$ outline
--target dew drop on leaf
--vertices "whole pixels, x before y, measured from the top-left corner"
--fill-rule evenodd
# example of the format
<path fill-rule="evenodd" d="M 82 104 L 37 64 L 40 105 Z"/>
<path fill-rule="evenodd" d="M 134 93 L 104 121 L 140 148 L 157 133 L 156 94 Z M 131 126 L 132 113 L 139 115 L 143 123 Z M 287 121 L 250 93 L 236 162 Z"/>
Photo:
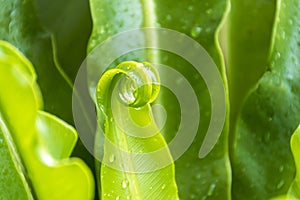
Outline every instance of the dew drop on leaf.
<path fill-rule="evenodd" d="M 165 189 L 166 185 L 164 183 L 161 188 L 163 191 Z"/>
<path fill-rule="evenodd" d="M 188 10 L 191 11 L 195 8 L 194 7 L 190 5 L 189 7 L 188 5 Z"/>
<path fill-rule="evenodd" d="M 100 35 L 105 33 L 105 26 L 102 26 L 98 29 L 97 34 Z"/>
<path fill-rule="evenodd" d="M 122 183 L 122 188 L 125 188 L 123 189 L 127 188 L 128 184 L 128 180 L 123 180 Z"/>
<path fill-rule="evenodd" d="M 207 33 L 211 32 L 211 28 L 206 28 L 205 31 Z"/>
<path fill-rule="evenodd" d="M 111 163 L 115 161 L 115 155 L 113 154 L 111 154 L 109 158 L 109 162 Z"/>
<path fill-rule="evenodd" d="M 284 30 L 281 34 L 282 39 L 285 39 L 286 38 L 286 34 Z"/>
<path fill-rule="evenodd" d="M 194 194 L 190 194 L 190 199 L 196 199 L 196 195 Z"/>
<path fill-rule="evenodd" d="M 206 14 L 210 15 L 212 13 L 212 9 L 211 8 L 206 10 Z"/>
<path fill-rule="evenodd" d="M 281 53 L 280 52 L 276 52 L 275 57 L 275 58 L 279 59 L 281 57 Z"/>
<path fill-rule="evenodd" d="M 201 174 L 197 174 L 196 177 L 197 181 L 198 180 L 201 178 Z"/>
<path fill-rule="evenodd" d="M 202 28 L 198 26 L 194 26 L 191 30 L 191 33 L 190 33 L 193 38 L 197 38 L 200 34 L 202 30 Z"/>
<path fill-rule="evenodd" d="M 207 194 L 208 196 L 212 196 L 213 192 L 215 191 L 216 185 L 217 184 L 213 183 L 209 186 L 209 189 Z"/>
<path fill-rule="evenodd" d="M 172 20 L 172 16 L 168 14 L 166 17 L 167 22 L 168 21 L 171 21 Z"/>
<path fill-rule="evenodd" d="M 278 189 L 278 190 L 282 188 L 284 186 L 285 182 L 286 181 L 282 180 L 280 181 L 279 181 L 278 185 L 277 183 L 276 189 Z"/>
<path fill-rule="evenodd" d="M 284 166 L 282 164 L 279 168 L 279 172 L 283 172 L 284 170 Z"/>
<path fill-rule="evenodd" d="M 104 193 L 104 197 L 111 197 L 111 194 L 109 193 Z"/>
<path fill-rule="evenodd" d="M 207 196 L 203 196 L 201 200 L 207 200 Z"/>
<path fill-rule="evenodd" d="M 270 122 L 274 119 L 271 117 L 269 117 L 268 120 Z"/>

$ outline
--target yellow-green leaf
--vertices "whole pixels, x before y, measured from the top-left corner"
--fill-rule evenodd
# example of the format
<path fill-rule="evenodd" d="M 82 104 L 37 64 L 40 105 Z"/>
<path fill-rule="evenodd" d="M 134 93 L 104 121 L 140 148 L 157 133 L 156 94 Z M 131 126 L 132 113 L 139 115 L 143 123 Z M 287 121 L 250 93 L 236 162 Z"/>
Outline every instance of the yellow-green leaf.
<path fill-rule="evenodd" d="M 21 159 L 30 183 L 32 194 L 42 200 L 49 199 L 92 199 L 94 194 L 94 182 L 90 171 L 83 161 L 76 158 L 69 158 L 73 148 L 77 140 L 77 134 L 74 128 L 52 115 L 42 111 L 42 99 L 40 94 L 39 87 L 36 82 L 36 77 L 34 69 L 29 61 L 16 49 L 7 42 L 0 41 L 0 108 L 1 130 L 4 126 L 7 130 L 3 134 L 10 134 L 3 138 L 8 142 L 13 143 L 16 147 L 16 151 Z M 19 188 L 11 188 L 10 191 L 17 193 Z M 13 194 L 7 193 L 6 200 Z M 23 167 L 20 162 L 18 167 Z M 6 138 L 11 138 L 10 142 Z"/>
<path fill-rule="evenodd" d="M 296 200 L 300 199 L 300 125 L 295 131 L 292 136 L 291 138 L 291 142 L 290 143 L 294 158 L 296 165 L 296 175 L 294 181 L 292 182 L 290 187 L 289 190 L 286 195 L 284 195 L 277 197 L 271 199 L 274 200 Z"/>
<path fill-rule="evenodd" d="M 104 127 L 105 136 L 104 145 L 104 153 L 101 168 L 101 195 L 103 200 L 110 199 L 137 199 L 142 200 L 165 199 L 170 199 L 174 200 L 178 199 L 177 188 L 175 181 L 174 165 L 167 145 L 158 128 L 155 123 L 152 113 L 150 103 L 156 99 L 159 91 L 159 77 L 153 66 L 148 63 L 139 63 L 133 62 L 123 62 L 115 68 L 107 71 L 103 74 L 99 82 L 97 90 L 98 115 L 104 116 Z M 100 152 L 100 148 L 95 151 Z M 99 125 L 103 124 L 100 120 Z M 151 77 L 152 74 L 156 75 Z"/>
<path fill-rule="evenodd" d="M 293 200 L 300 199 L 300 126 L 299 126 L 294 133 L 291 139 L 291 148 L 293 153 L 294 159 L 296 166 L 296 176 L 293 182 L 292 183 L 288 193 L 288 199 Z"/>

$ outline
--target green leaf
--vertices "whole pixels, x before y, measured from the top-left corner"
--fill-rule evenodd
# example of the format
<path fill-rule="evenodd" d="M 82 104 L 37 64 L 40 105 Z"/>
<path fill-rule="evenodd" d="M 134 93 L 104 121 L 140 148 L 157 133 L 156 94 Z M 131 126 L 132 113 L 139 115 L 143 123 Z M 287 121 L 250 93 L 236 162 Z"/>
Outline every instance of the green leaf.
<path fill-rule="evenodd" d="M 175 161 L 176 181 L 178 186 L 180 199 L 196 199 L 200 198 L 207 199 L 222 199 L 220 200 L 230 199 L 231 193 L 231 173 L 228 148 L 228 120 L 226 120 L 222 133 L 218 141 L 210 153 L 206 157 L 199 159 L 198 153 L 204 140 L 204 137 L 207 132 L 211 118 L 211 101 L 209 92 L 202 76 L 196 71 L 192 65 L 185 60 L 169 53 L 164 52 L 160 54 L 161 63 L 175 69 L 183 75 L 189 81 L 197 96 L 200 110 L 200 122 L 197 134 L 193 142 L 189 148 L 179 159 Z M 218 41 L 218 36 L 223 20 L 227 13 L 229 6 L 229 1 L 223 0 L 197 1 L 182 1 L 174 3 L 174 1 L 167 0 L 163 1 L 155 1 L 157 20 L 160 26 L 172 29 L 183 33 L 191 37 L 204 47 L 214 61 L 219 71 L 224 82 L 225 92 L 227 96 L 227 82 L 223 58 Z M 167 119 L 165 129 L 161 131 L 165 134 L 168 141 L 175 136 L 173 134 L 177 132 L 181 119 L 180 106 L 173 95 L 163 89 L 159 98 L 167 112 L 167 116 L 172 116 Z M 228 99 L 226 103 L 227 119 L 228 119 L 229 110 Z M 171 80 L 180 88 L 180 79 L 178 80 Z M 162 74 L 160 79 L 168 79 L 168 74 Z M 191 132 L 190 127 L 185 127 L 185 132 Z"/>
<path fill-rule="evenodd" d="M 92 199 L 94 185 L 91 173 L 87 166 L 80 160 L 76 158 L 69 158 L 77 139 L 77 134 L 74 128 L 52 115 L 42 111 L 42 101 L 39 88 L 36 82 L 36 75 L 32 66 L 29 61 L 7 42 L 0 41 L 0 56 L 1 60 L 0 71 L 0 84 L 2 88 L 0 91 L 0 113 L 1 129 L 5 135 L 4 139 L 6 143 L 12 143 L 10 148 L 15 145 L 18 153 L 26 170 L 29 182 L 34 195 L 39 199 Z M 6 199 L 18 192 L 17 188 L 12 187 L 9 191 L 14 193 L 6 193 Z M 21 162 L 17 162 L 17 167 L 22 168 Z M 32 196 L 27 189 L 28 197 Z"/>
<path fill-rule="evenodd" d="M 99 82 L 97 92 L 97 97 L 98 109 L 102 112 L 97 114 L 104 116 L 105 131 L 104 150 L 104 156 L 102 161 L 101 172 L 102 199 L 153 199 L 178 199 L 177 188 L 175 181 L 174 165 L 166 143 L 154 121 L 150 105 L 157 97 L 159 90 L 159 77 L 153 66 L 148 63 L 127 62 L 123 62 L 114 69 L 109 70 L 103 74 Z M 150 74 L 155 74 L 155 77 L 150 77 Z M 138 128 L 135 128 L 136 124 Z"/>
<path fill-rule="evenodd" d="M 169 0 L 152 0 L 142 1 L 136 0 L 132 1 L 126 0 L 127 1 L 90 0 L 93 23 L 93 29 L 88 48 L 88 52 L 91 52 L 95 47 L 108 38 L 120 32 L 132 29 L 147 27 L 159 27 L 172 29 L 183 33 L 192 37 L 206 49 L 217 65 L 220 73 L 224 81 L 225 88 L 227 91 L 227 86 L 223 61 L 218 42 L 218 36 L 222 18 L 226 15 L 229 2 L 225 0 L 195 1 L 191 0 L 174 2 Z M 140 62 L 146 61 L 155 63 L 155 61 L 172 67 L 181 73 L 191 84 L 198 98 L 201 111 L 201 121 L 200 128 L 194 142 L 179 160 L 175 161 L 176 173 L 176 179 L 179 191 L 179 195 L 181 199 L 194 199 L 198 197 L 217 199 L 229 199 L 230 195 L 231 175 L 228 152 L 228 126 L 227 122 L 217 144 L 209 155 L 203 159 L 199 159 L 198 153 L 204 138 L 210 119 L 211 110 L 210 97 L 206 86 L 200 74 L 198 74 L 191 64 L 178 56 L 159 50 L 154 59 L 143 51 L 136 51 L 120 57 L 110 67 L 116 66 L 123 61 L 133 60 Z M 167 142 L 173 138 L 177 131 L 181 119 L 180 106 L 174 97 L 168 90 L 162 88 L 158 98 L 165 109 L 167 114 L 166 125 L 162 131 Z M 168 79 L 168 74 L 161 74 L 161 79 L 164 80 Z M 179 84 L 180 80 L 171 80 L 175 84 Z M 192 131 L 187 126 L 185 132 Z M 94 92 L 94 87 L 89 89 Z"/>
<path fill-rule="evenodd" d="M 231 0 L 231 9 L 228 20 L 228 27 L 227 31 L 228 37 L 227 45 L 228 55 L 228 78 L 230 94 L 230 100 L 231 108 L 230 112 L 231 118 L 231 128 L 235 126 L 236 119 L 246 96 L 266 70 L 268 63 L 272 32 L 275 13 L 276 0 Z M 237 183 L 236 187 L 239 187 Z"/>
<path fill-rule="evenodd" d="M 44 26 L 51 34 L 53 43 L 54 55 L 56 63 L 56 66 L 67 81 L 72 85 L 77 74 L 79 68 L 86 56 L 87 43 L 91 32 L 91 19 L 88 0 L 69 0 L 65 1 L 55 0 L 40 0 L 36 1 L 35 0 L 38 16 Z"/>
<path fill-rule="evenodd" d="M 43 26 L 51 36 L 53 52 L 53 57 L 55 64 L 55 66 L 64 79 L 70 86 L 66 92 L 69 95 L 78 71 L 78 70 L 86 56 L 88 40 L 91 32 L 91 19 L 88 0 L 63 0 L 65 1 L 57 0 L 37 0 L 39 1 L 34 1 L 36 6 L 36 13 Z M 94 172 L 94 158 L 86 149 L 80 139 L 75 147 L 72 155 L 82 158 Z M 72 120 L 72 114 L 69 109 L 59 110 L 59 112 L 65 112 Z M 68 107 L 72 104 L 71 99 L 66 99 L 65 97 L 60 99 L 65 101 Z M 50 79 L 56 83 L 57 79 Z M 73 124 L 73 120 L 69 123 Z M 86 110 L 82 109 L 83 113 Z"/>
<path fill-rule="evenodd" d="M 10 134 L 5 126 L 4 121 L 3 123 L 0 116 L 0 159 L 1 157 L 0 167 L 1 171 L 0 172 L 0 199 L 8 199 L 8 196 L 13 199 L 33 199 L 29 186 L 26 181 L 24 169 L 19 166 L 21 166 L 21 162 L 11 141 L 11 138 L 6 137 L 11 135 Z"/>
<path fill-rule="evenodd" d="M 296 166 L 296 176 L 290 187 L 288 194 L 288 198 L 293 200 L 294 199 L 299 199 L 300 197 L 300 125 L 296 130 L 292 136 L 291 141 L 291 148 L 293 153 L 294 159 Z"/>
<path fill-rule="evenodd" d="M 54 62 L 54 57 L 51 37 L 48 31 L 45 30 L 38 17 L 34 0 L 23 1 L 21 0 L 11 0 L 13 1 L 0 0 L 0 39 L 9 42 L 18 48 L 32 62 L 36 69 L 38 77 L 38 82 L 41 88 L 44 99 L 45 110 L 54 114 L 71 123 L 72 121 L 72 109 L 71 105 L 72 91 L 71 87 L 66 82 L 57 69 Z"/>
<path fill-rule="evenodd" d="M 295 131 L 292 136 L 291 139 L 291 143 L 290 143 L 296 165 L 296 176 L 291 185 L 289 189 L 287 194 L 285 195 L 279 196 L 281 197 L 271 198 L 274 200 L 296 200 L 300 198 L 300 158 L 300 125 Z"/>
<path fill-rule="evenodd" d="M 236 199 L 266 199 L 286 193 L 293 178 L 295 173 L 295 168 L 294 163 L 289 145 L 290 137 L 293 132 L 299 123 L 300 113 L 300 87 L 299 83 L 300 79 L 299 60 L 300 62 L 299 27 L 300 16 L 298 11 L 300 6 L 299 1 L 295 0 L 290 1 L 282 0 L 277 2 L 277 8 L 271 46 L 270 50 L 271 54 L 268 63 L 268 68 L 248 96 L 244 104 L 239 118 L 237 124 L 233 147 L 233 153 L 232 158 L 236 184 L 238 189 L 234 191 Z"/>

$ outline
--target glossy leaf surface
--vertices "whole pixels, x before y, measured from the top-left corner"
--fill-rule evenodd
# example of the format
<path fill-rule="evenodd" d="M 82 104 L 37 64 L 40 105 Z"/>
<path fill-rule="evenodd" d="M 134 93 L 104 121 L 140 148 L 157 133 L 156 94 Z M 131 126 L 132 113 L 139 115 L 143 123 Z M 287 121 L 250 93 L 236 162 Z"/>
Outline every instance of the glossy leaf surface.
<path fill-rule="evenodd" d="M 172 29 L 183 33 L 193 38 L 205 48 L 217 65 L 224 82 L 225 88 L 227 87 L 223 60 L 217 40 L 220 25 L 229 2 L 224 0 L 204 1 L 182 1 L 174 3 L 174 1 L 164 0 L 141 1 L 137 0 L 131 1 L 126 1 L 90 0 L 93 23 L 93 29 L 89 44 L 88 51 L 91 52 L 95 47 L 108 38 L 120 32 L 132 29 L 147 27 L 159 27 Z M 203 159 L 199 159 L 198 154 L 210 120 L 210 102 L 208 90 L 200 74 L 197 73 L 190 64 L 180 57 L 167 52 L 159 51 L 153 59 L 150 55 L 143 51 L 137 51 L 120 57 L 113 65 L 116 65 L 123 61 L 132 60 L 140 62 L 146 61 L 155 63 L 156 61 L 169 66 L 176 70 L 189 80 L 198 97 L 201 114 L 201 124 L 196 139 L 188 150 L 180 159 L 175 162 L 176 172 L 176 180 L 179 190 L 179 195 L 181 199 L 194 199 L 198 197 L 217 199 L 230 199 L 230 193 L 231 175 L 229 163 L 227 138 L 228 128 L 226 124 L 219 140 L 213 151 L 208 156 Z M 168 142 L 176 135 L 180 121 L 180 108 L 178 102 L 170 92 L 162 88 L 161 92 L 158 98 L 165 108 L 168 117 L 162 133 Z M 168 79 L 168 74 L 161 74 L 161 79 Z M 174 84 L 180 84 L 180 80 L 172 80 Z M 186 132 L 190 132 L 189 127 L 186 127 Z M 89 89 L 93 92 L 93 87 Z"/>
<path fill-rule="evenodd" d="M 77 133 L 73 128 L 61 120 L 52 115 L 42 111 L 42 101 L 39 88 L 36 82 L 36 74 L 30 62 L 16 49 L 6 42 L 1 41 L 1 62 L 0 69 L 1 73 L 0 86 L 7 88 L 0 90 L 0 101 L 2 129 L 6 127 L 8 131 L 3 134 L 11 134 L 3 139 L 7 142 L 11 136 L 11 143 L 16 146 L 16 152 L 18 153 L 26 171 L 33 195 L 40 199 L 92 199 L 94 185 L 90 170 L 87 167 L 82 161 L 76 158 L 69 158 L 77 139 Z M 10 188 L 12 193 L 5 193 L 7 200 L 12 195 L 17 194 L 17 188 Z M 18 168 L 22 168 L 21 162 L 19 164 Z"/>
<path fill-rule="evenodd" d="M 286 195 L 284 195 L 274 198 L 271 199 L 273 200 L 296 200 L 300 198 L 300 178 L 299 174 L 300 170 L 300 162 L 299 164 L 300 158 L 300 127 L 298 127 L 293 134 L 291 140 L 291 147 L 296 166 L 296 176 L 289 189 Z"/>
<path fill-rule="evenodd" d="M 235 126 L 236 119 L 242 105 L 247 95 L 265 71 L 268 64 L 271 42 L 272 31 L 274 22 L 275 12 L 276 0 L 242 0 L 244 1 L 236 0 L 231 0 L 231 8 L 228 20 L 228 27 L 227 32 L 228 36 L 227 40 L 228 62 L 228 78 L 230 94 L 230 100 L 231 108 L 230 112 L 231 116 L 231 127 Z"/>
<path fill-rule="evenodd" d="M 101 172 L 102 199 L 178 199 L 177 188 L 175 181 L 174 165 L 166 143 L 154 121 L 150 105 L 157 97 L 159 90 L 159 77 L 153 66 L 148 63 L 127 62 L 123 62 L 114 69 L 110 69 L 103 74 L 99 82 L 97 92 L 97 98 L 98 108 L 101 112 L 97 114 L 104 116 L 104 130 L 105 134 L 104 147 L 104 156 L 102 161 Z M 136 90 L 131 90 L 132 83 Z M 150 74 L 156 74 L 152 78 Z"/>
<path fill-rule="evenodd" d="M 300 199 L 300 127 L 298 127 L 294 133 L 291 139 L 291 147 L 293 154 L 296 166 L 296 176 L 293 182 L 292 183 L 288 193 L 288 198 L 293 200 L 294 199 Z"/>
<path fill-rule="evenodd" d="M 34 0 L 23 1 L 21 0 L 11 0 L 13 1 L 0 0 L 0 39 L 9 42 L 18 48 L 33 64 L 35 66 L 38 77 L 38 81 L 43 95 L 45 110 L 50 112 L 60 117 L 70 123 L 72 122 L 71 101 L 72 90 L 57 69 L 55 64 L 52 43 L 50 34 L 43 26 L 39 20 Z"/>
<path fill-rule="evenodd" d="M 234 195 L 236 199 L 266 199 L 286 193 L 294 176 L 295 172 L 294 160 L 291 153 L 290 146 L 290 137 L 293 132 L 299 123 L 300 111 L 300 98 L 299 94 L 300 88 L 300 72 L 299 63 L 300 59 L 299 30 L 299 1 L 295 0 L 291 1 L 282 0 L 277 2 L 277 7 L 271 47 L 270 50 L 271 54 L 268 63 L 268 67 L 266 71 L 248 96 L 243 106 L 240 117 L 237 123 L 235 139 L 233 145 L 233 154 L 232 158 L 234 170 L 235 181 L 237 186 L 234 191 Z"/>
<path fill-rule="evenodd" d="M 88 0 L 69 0 L 65 1 L 55 0 L 36 0 L 35 3 L 38 16 L 42 24 L 52 36 L 54 52 L 53 52 L 56 62 L 56 66 L 67 81 L 71 84 L 73 83 L 79 68 L 86 56 L 87 43 L 91 32 L 91 19 Z"/>

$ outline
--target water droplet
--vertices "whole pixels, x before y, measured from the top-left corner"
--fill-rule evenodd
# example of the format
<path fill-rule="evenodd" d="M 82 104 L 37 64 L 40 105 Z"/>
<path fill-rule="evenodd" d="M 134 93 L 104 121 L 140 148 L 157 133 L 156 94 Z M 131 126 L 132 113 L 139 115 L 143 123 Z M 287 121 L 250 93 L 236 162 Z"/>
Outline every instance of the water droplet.
<path fill-rule="evenodd" d="M 277 59 L 279 59 L 281 57 L 281 53 L 280 52 L 276 52 L 275 57 Z"/>
<path fill-rule="evenodd" d="M 104 34 L 105 32 L 105 26 L 101 26 L 98 31 L 100 31 L 96 34 Z"/>
<path fill-rule="evenodd" d="M 18 13 L 17 10 L 13 10 L 10 14 L 11 19 L 12 18 L 15 18 Z"/>
<path fill-rule="evenodd" d="M 111 154 L 109 158 L 109 162 L 111 163 L 115 161 L 115 155 L 113 154 Z"/>
<path fill-rule="evenodd" d="M 291 19 L 289 19 L 288 22 L 290 25 L 293 25 L 293 20 Z"/>
<path fill-rule="evenodd" d="M 269 70 L 271 71 L 271 68 L 273 68 L 275 64 L 275 62 L 273 61 L 271 61 Z"/>
<path fill-rule="evenodd" d="M 207 196 L 203 196 L 201 200 L 207 200 Z"/>
<path fill-rule="evenodd" d="M 136 84 L 134 82 L 131 78 L 126 76 L 125 78 L 121 79 L 119 83 L 120 83 L 120 89 L 119 96 L 120 98 L 125 104 L 129 105 L 133 103 L 134 103 L 136 97 L 134 95 L 137 88 Z M 134 77 L 138 75 L 133 74 L 134 78 L 140 79 L 138 77 Z"/>
<path fill-rule="evenodd" d="M 90 38 L 92 39 L 89 41 L 91 47 L 93 48 L 95 45 L 96 47 L 97 41 L 95 38 Z"/>
<path fill-rule="evenodd" d="M 205 31 L 207 33 L 211 32 L 211 29 L 210 28 L 206 28 Z"/>
<path fill-rule="evenodd" d="M 196 199 L 196 195 L 195 194 L 191 194 L 190 197 L 190 199 Z"/>
<path fill-rule="evenodd" d="M 212 9 L 211 8 L 206 10 L 206 14 L 210 15 L 212 13 Z"/>
<path fill-rule="evenodd" d="M 120 197 L 118 195 L 115 200 L 120 200 Z"/>
<path fill-rule="evenodd" d="M 286 38 L 286 34 L 284 30 L 281 34 L 282 39 L 285 39 Z"/>
<path fill-rule="evenodd" d="M 270 122 L 274 119 L 271 117 L 269 117 L 268 120 Z"/>
<path fill-rule="evenodd" d="M 3 139 L 1 137 L 0 139 L 0 144 L 4 143 L 3 142 Z"/>
<path fill-rule="evenodd" d="M 279 182 L 276 187 L 277 190 L 281 189 L 284 185 L 286 183 L 284 182 L 286 181 L 283 180 L 279 181 Z"/>
<path fill-rule="evenodd" d="M 166 187 L 166 185 L 164 183 L 161 188 L 163 191 Z"/>
<path fill-rule="evenodd" d="M 107 197 L 111 197 L 111 194 L 109 193 L 104 193 L 104 196 Z"/>
<path fill-rule="evenodd" d="M 171 21 L 172 20 L 172 16 L 168 14 L 166 17 L 167 22 L 168 21 Z"/>
<path fill-rule="evenodd" d="M 152 190 L 154 188 L 152 186 L 148 189 Z"/>
<path fill-rule="evenodd" d="M 128 200 L 130 200 L 131 198 L 128 194 L 126 198 Z"/>
<path fill-rule="evenodd" d="M 123 180 L 122 183 L 122 188 L 124 188 L 125 189 L 128 185 L 128 180 Z"/>
<path fill-rule="evenodd" d="M 196 180 L 197 178 L 198 180 L 201 178 L 201 174 L 197 174 L 196 176 Z"/>
<path fill-rule="evenodd" d="M 191 35 L 193 38 L 197 38 L 200 34 L 202 30 L 202 28 L 198 26 L 194 26 L 191 30 Z"/>
<path fill-rule="evenodd" d="M 213 183 L 209 186 L 209 189 L 207 194 L 208 196 L 212 196 L 213 193 L 216 187 L 216 185 L 217 184 Z"/>
<path fill-rule="evenodd" d="M 284 166 L 282 164 L 279 168 L 279 172 L 283 172 L 284 170 Z"/>
<path fill-rule="evenodd" d="M 194 9 L 193 6 L 189 5 L 191 6 L 188 6 L 188 10 L 191 11 Z"/>

